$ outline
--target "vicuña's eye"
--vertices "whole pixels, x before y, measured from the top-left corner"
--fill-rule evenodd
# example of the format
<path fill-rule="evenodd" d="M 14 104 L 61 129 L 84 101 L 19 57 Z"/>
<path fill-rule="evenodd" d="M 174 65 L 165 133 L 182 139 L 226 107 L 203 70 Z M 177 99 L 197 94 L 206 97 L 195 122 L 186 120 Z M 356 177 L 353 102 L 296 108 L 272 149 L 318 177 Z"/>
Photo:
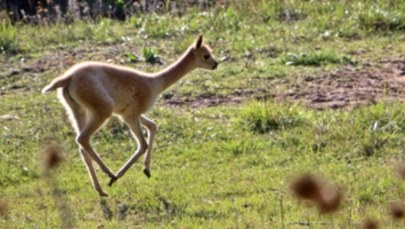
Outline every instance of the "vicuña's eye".
<path fill-rule="evenodd" d="M 206 59 L 206 60 L 210 58 L 210 55 L 204 55 L 203 58 Z"/>

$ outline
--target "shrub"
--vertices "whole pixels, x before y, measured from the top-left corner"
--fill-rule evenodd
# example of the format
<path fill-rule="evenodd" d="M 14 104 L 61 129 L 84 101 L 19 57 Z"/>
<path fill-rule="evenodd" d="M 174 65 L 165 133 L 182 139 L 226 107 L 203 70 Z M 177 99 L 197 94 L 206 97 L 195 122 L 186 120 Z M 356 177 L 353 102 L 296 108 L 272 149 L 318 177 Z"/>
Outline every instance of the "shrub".
<path fill-rule="evenodd" d="M 18 51 L 19 49 L 17 39 L 17 29 L 7 21 L 2 21 L 0 24 L 0 52 L 3 53 L 14 53 Z"/>

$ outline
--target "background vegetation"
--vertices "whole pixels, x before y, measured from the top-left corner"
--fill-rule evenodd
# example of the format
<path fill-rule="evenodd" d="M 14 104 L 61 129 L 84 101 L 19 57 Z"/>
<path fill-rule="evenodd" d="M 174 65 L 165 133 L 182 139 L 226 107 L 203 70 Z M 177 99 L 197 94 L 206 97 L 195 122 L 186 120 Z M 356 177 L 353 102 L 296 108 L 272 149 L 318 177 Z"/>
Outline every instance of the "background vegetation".
<path fill-rule="evenodd" d="M 313 228 L 359 228 L 366 218 L 376 219 L 384 227 L 400 228 L 405 223 L 390 217 L 390 203 L 403 203 L 405 185 L 394 172 L 403 159 L 405 143 L 405 119 L 402 89 L 393 98 L 389 87 L 380 86 L 382 94 L 360 104 L 354 103 L 335 109 L 328 107 L 317 108 L 299 96 L 287 96 L 312 79 L 323 80 L 342 69 L 349 68 L 360 74 L 364 68 L 375 70 L 377 76 L 387 74 L 379 71 L 389 63 L 398 63 L 392 73 L 403 71 L 405 47 L 405 4 L 401 1 L 347 1 L 343 0 L 313 1 L 234 1 L 213 4 L 208 8 L 190 7 L 176 10 L 131 15 L 123 21 L 102 17 L 71 22 L 51 22 L 45 19 L 33 24 L 4 20 L 0 22 L 0 209 L 0 224 L 8 228 L 135 228 L 297 228 L 307 226 Z M 152 179 L 143 176 L 139 162 L 113 187 L 107 188 L 108 178 L 99 172 L 99 177 L 110 197 L 102 200 L 92 188 L 74 141 L 74 134 L 63 109 L 55 95 L 40 95 L 41 88 L 73 64 L 85 60 L 105 61 L 130 66 L 145 71 L 157 71 L 176 59 L 192 42 L 198 34 L 204 34 L 204 38 L 222 63 L 216 71 L 195 70 L 164 94 L 149 115 L 159 126 L 152 163 Z M 332 215 L 319 214 L 317 209 L 295 199 L 289 189 L 290 182 L 303 171 L 309 171 L 325 178 L 338 187 L 344 196 L 341 208 Z M 110 167 L 117 170 L 136 148 L 126 127 L 113 118 L 93 139 L 93 145 Z M 65 162 L 46 179 L 43 175 L 40 154 L 49 142 L 59 143 L 65 151 Z"/>

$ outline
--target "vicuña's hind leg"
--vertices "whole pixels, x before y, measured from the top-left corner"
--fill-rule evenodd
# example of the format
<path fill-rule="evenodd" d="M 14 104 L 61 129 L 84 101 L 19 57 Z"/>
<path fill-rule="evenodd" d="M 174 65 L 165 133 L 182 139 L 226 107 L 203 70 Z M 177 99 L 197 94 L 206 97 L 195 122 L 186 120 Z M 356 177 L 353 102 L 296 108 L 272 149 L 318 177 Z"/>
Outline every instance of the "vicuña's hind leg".
<path fill-rule="evenodd" d="M 115 176 L 111 170 L 106 166 L 99 156 L 94 150 L 90 144 L 90 139 L 92 135 L 93 134 L 94 134 L 110 115 L 108 114 L 99 113 L 87 112 L 87 117 L 85 126 L 83 128 L 78 135 L 76 140 L 80 147 L 86 151 L 91 158 L 92 159 L 98 164 L 102 171 L 106 173 L 110 178 L 115 178 Z"/>
<path fill-rule="evenodd" d="M 154 137 L 156 133 L 157 129 L 157 125 L 151 120 L 144 116 L 141 116 L 140 119 L 141 123 L 147 128 L 148 132 L 148 137 L 147 141 L 148 147 L 145 154 L 144 159 L 144 166 L 145 164 L 144 172 L 147 177 L 150 177 L 151 175 L 150 170 L 150 166 Z"/>
<path fill-rule="evenodd" d="M 81 157 L 86 166 L 88 172 L 92 182 L 94 189 L 98 192 L 100 196 L 107 196 L 109 195 L 105 192 L 103 190 L 101 186 L 98 181 L 98 180 L 93 164 L 92 160 L 84 149 L 81 148 L 80 151 Z"/>
<path fill-rule="evenodd" d="M 91 77 L 85 77 L 81 80 L 81 84 L 78 86 L 70 88 L 71 93 L 73 98 L 85 109 L 86 113 L 86 122 L 77 137 L 76 141 L 88 154 L 99 166 L 103 172 L 104 172 L 111 178 L 115 177 L 111 171 L 103 162 L 98 155 L 90 145 L 90 141 L 91 137 L 112 114 L 114 104 L 113 100 L 109 97 L 107 92 L 104 89 L 102 85 Z"/>
<path fill-rule="evenodd" d="M 83 108 L 72 99 L 66 88 L 63 88 L 63 97 L 61 97 L 65 103 L 64 104 L 69 114 L 71 122 L 77 133 L 79 135 L 83 129 L 86 123 L 86 113 Z M 89 174 L 93 186 L 95 190 L 97 190 L 100 196 L 108 196 L 106 192 L 104 192 L 99 183 L 93 166 L 93 163 L 87 152 L 82 148 L 80 146 L 79 152 Z"/>
<path fill-rule="evenodd" d="M 85 148 L 80 147 L 80 149 L 79 149 L 81 157 L 83 161 L 86 166 L 87 170 L 92 182 L 92 184 L 94 188 L 99 194 L 101 196 L 107 196 L 109 195 L 105 192 L 103 190 L 99 182 L 94 168 L 92 159 L 91 158 L 88 154 L 89 153 L 83 149 Z M 77 125 L 79 129 L 77 130 L 79 131 L 78 136 L 80 133 L 80 131 L 82 131 L 84 127 L 86 118 L 85 116 L 81 116 L 81 118 L 77 119 L 78 125 Z"/>

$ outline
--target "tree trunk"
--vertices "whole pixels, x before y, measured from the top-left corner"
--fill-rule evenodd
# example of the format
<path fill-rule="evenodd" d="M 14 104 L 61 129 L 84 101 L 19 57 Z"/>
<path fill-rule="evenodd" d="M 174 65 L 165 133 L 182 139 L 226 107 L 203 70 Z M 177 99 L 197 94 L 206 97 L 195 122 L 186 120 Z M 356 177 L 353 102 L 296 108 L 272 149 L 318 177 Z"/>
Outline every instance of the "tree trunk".
<path fill-rule="evenodd" d="M 36 16 L 47 17 L 48 20 L 54 21 L 58 19 L 57 16 L 63 17 L 66 13 L 68 9 L 68 0 L 5 0 L 6 9 L 12 22 L 14 23 L 21 20 L 31 21 L 27 18 L 33 18 Z"/>

